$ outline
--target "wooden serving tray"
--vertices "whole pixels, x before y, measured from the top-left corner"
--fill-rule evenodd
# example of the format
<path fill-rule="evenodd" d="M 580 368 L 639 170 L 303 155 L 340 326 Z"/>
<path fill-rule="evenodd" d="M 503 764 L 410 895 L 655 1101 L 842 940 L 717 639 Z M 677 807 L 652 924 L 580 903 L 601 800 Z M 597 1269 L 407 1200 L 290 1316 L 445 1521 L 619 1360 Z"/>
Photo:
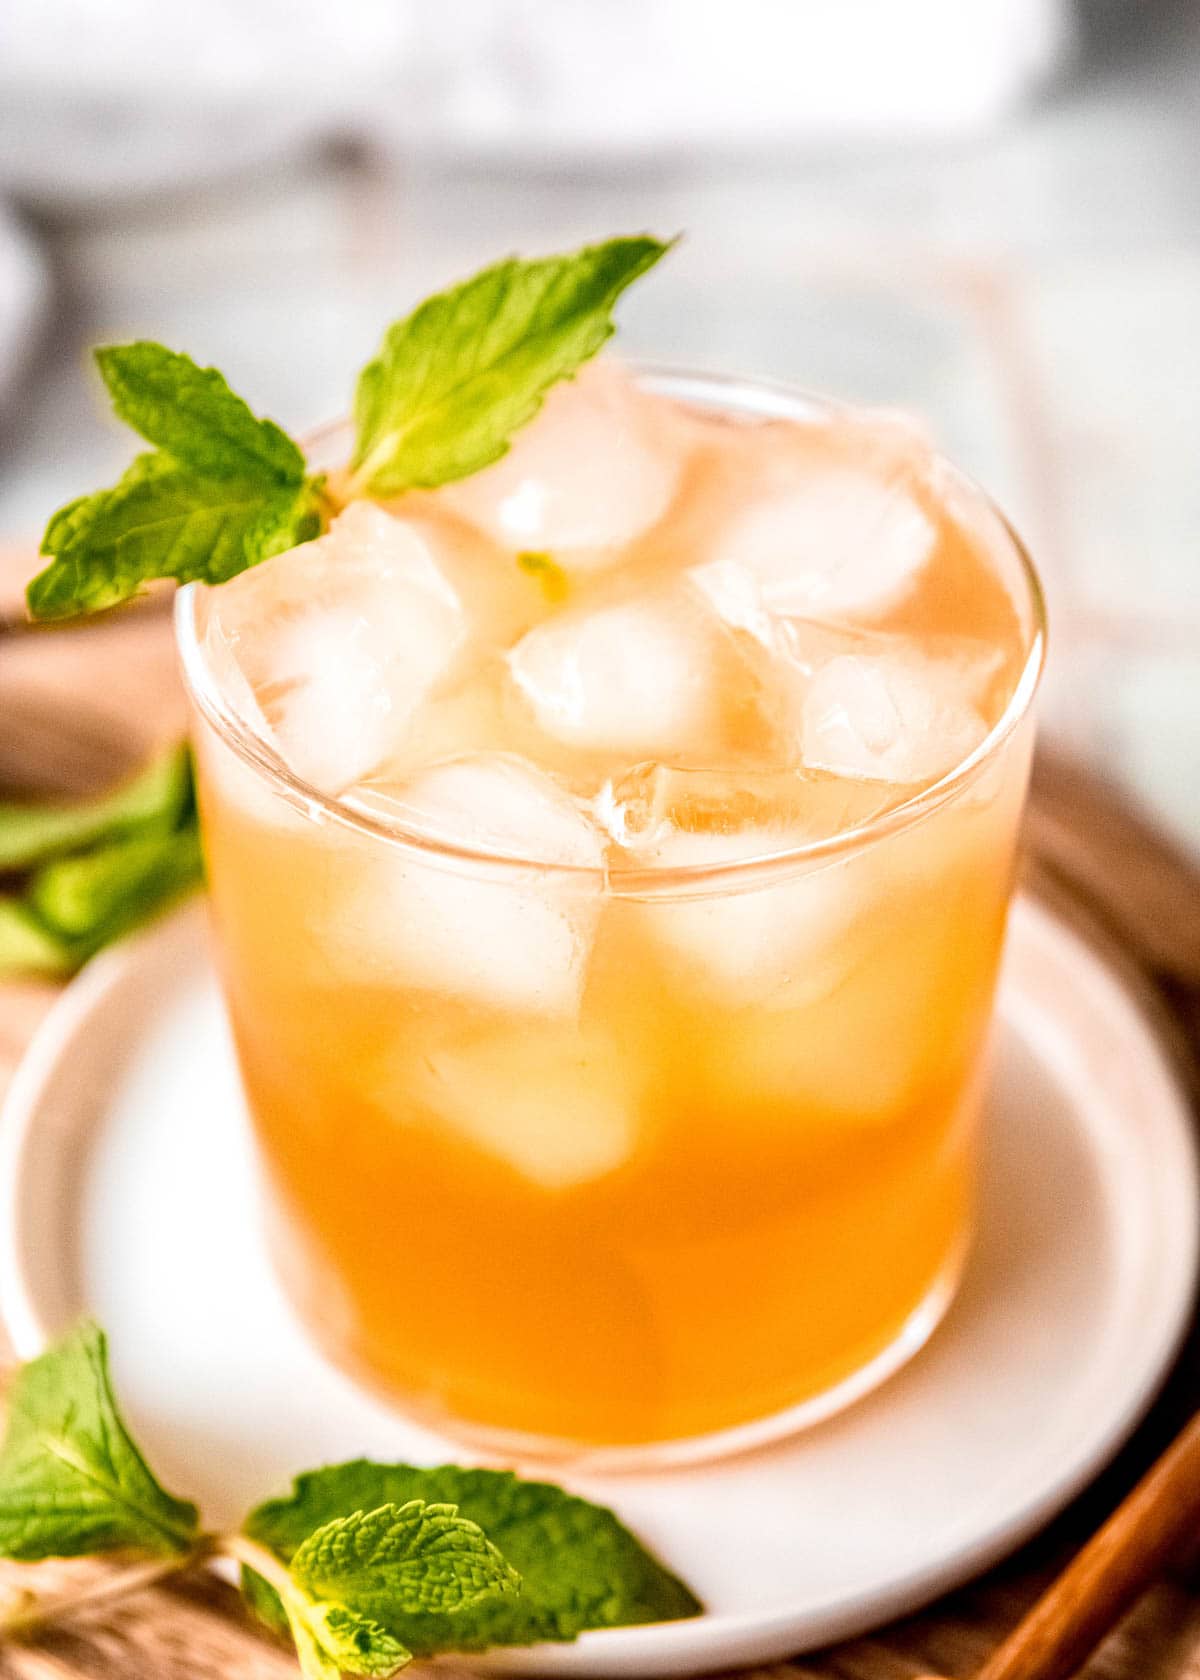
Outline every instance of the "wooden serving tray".
<path fill-rule="evenodd" d="M 1094 777 L 1046 752 L 1037 763 L 1027 829 L 1027 874 L 1032 885 L 1121 963 L 1155 1011 L 1162 1034 L 1200 1101 L 1200 872 Z M 104 784 L 156 744 L 181 733 L 185 720 L 167 617 L 156 601 L 93 624 L 64 630 L 31 630 L 0 613 L 0 787 L 77 791 Z M 985 1578 L 907 1622 L 768 1672 L 783 1680 L 909 1680 L 916 1674 L 968 1675 L 976 1668 L 1200 1403 L 1200 1331 L 1195 1325 L 1178 1366 L 1150 1417 L 1110 1470 L 1038 1539 Z M 0 1648 L 0 1680 L 117 1680 L 189 1680 L 232 1675 L 258 1680 L 297 1674 L 293 1658 L 245 1620 L 235 1592 L 215 1577 L 197 1576 L 153 1589 L 96 1619 L 48 1636 L 37 1648 Z M 1177 1575 L 1153 1589 L 1083 1673 L 1100 1680 L 1200 1680 L 1200 1542 L 1194 1560 L 1181 1559 Z M 50 986 L 30 983 L 0 986 L 0 1092 L 56 991 Z M 46 1587 L 103 1572 L 103 1564 L 44 1565 Z M 0 557 L 0 601 L 5 581 L 28 569 L 27 556 Z M 0 1565 L 0 1592 L 25 1586 L 27 1574 L 18 1566 Z"/>

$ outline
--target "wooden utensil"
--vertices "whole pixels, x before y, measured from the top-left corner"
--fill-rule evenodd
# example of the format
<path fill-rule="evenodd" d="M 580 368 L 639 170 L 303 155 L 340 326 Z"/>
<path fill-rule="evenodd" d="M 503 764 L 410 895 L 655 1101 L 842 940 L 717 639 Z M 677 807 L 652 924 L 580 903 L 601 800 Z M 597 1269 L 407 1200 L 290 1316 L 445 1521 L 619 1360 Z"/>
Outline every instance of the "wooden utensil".
<path fill-rule="evenodd" d="M 1173 1554 L 1200 1533 L 1200 1416 L 1198 1412 L 1157 1462 L 976 1674 L 972 1680 L 1068 1680 L 1161 1572 Z"/>

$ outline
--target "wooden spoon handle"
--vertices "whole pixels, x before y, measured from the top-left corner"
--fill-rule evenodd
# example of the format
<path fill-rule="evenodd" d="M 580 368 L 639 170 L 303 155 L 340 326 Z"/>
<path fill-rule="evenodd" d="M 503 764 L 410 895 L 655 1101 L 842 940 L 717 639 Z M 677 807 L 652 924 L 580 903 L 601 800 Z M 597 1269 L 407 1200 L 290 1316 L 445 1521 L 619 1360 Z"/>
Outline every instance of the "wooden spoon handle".
<path fill-rule="evenodd" d="M 1200 1416 L 1198 1412 L 1168 1449 L 977 1674 L 976 1680 L 1067 1680 L 1157 1576 L 1180 1543 L 1200 1533 Z"/>

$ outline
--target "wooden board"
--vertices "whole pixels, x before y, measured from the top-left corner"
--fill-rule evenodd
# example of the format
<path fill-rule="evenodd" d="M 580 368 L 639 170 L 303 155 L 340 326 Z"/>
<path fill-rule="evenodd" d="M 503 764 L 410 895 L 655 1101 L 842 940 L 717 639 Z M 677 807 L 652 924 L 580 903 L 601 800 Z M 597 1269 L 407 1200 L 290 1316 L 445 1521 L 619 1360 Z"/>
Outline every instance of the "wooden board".
<path fill-rule="evenodd" d="M 1200 1100 L 1200 873 L 1112 793 L 1083 771 L 1047 755 L 1037 765 L 1027 831 L 1027 869 L 1034 885 L 1120 960 L 1156 1009 L 1164 1033 Z M 25 630 L 0 619 L 0 785 L 78 790 L 101 785 L 157 743 L 178 734 L 185 723 L 167 616 L 155 602 L 102 623 L 61 631 Z M 1043 1535 L 1000 1568 L 921 1615 L 867 1637 L 759 1674 L 779 1680 L 907 1680 L 926 1671 L 969 1676 L 1200 1401 L 1200 1331 L 1194 1328 L 1182 1358 L 1154 1412 L 1115 1465 Z M 293 1658 L 245 1621 L 234 1592 L 212 1577 L 200 1575 L 149 1590 L 137 1599 L 27 1648 L 0 1648 L 0 1680 L 192 1680 L 231 1676 L 269 1680 L 297 1673 Z M 1173 1577 L 1153 1590 L 1084 1672 L 1095 1680 L 1200 1680 L 1200 1535 L 1195 1559 L 1182 1559 Z M 47 985 L 0 986 L 0 1089 L 55 992 Z M 84 1564 L 39 1567 L 39 1587 L 103 1574 L 104 1566 Z M 25 1570 L 0 1565 L 0 1592 L 19 1590 L 28 1581 Z M 0 601 L 5 586 L 26 560 L 0 555 Z"/>

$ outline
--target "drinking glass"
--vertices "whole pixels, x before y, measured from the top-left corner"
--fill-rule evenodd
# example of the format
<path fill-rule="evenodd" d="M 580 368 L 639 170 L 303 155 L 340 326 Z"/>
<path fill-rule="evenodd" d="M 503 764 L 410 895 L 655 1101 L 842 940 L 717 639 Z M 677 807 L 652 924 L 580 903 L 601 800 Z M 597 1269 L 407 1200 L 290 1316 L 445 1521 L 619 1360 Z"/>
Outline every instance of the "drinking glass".
<path fill-rule="evenodd" d="M 291 1302 L 329 1358 L 422 1420 L 497 1450 L 662 1462 L 745 1447 L 830 1415 L 892 1373 L 929 1335 L 951 1300 L 970 1240 L 986 1046 L 1033 736 L 1032 703 L 1043 660 L 1043 605 L 1037 578 L 1019 542 L 979 490 L 943 463 L 940 481 L 968 512 L 1023 625 L 1024 667 L 1006 709 L 980 747 L 927 790 L 853 830 L 772 855 L 709 867 L 608 872 L 508 857 L 381 823 L 302 783 L 239 714 L 233 667 L 210 630 L 210 593 L 193 585 L 178 595 L 177 628 L 194 720 L 203 828 L 221 974 L 259 1153 L 269 1246 Z M 811 419 L 826 412 L 817 399 L 764 383 L 643 370 L 650 388 L 715 413 Z M 349 433 L 337 427 L 314 441 L 314 459 L 345 459 Z"/>

